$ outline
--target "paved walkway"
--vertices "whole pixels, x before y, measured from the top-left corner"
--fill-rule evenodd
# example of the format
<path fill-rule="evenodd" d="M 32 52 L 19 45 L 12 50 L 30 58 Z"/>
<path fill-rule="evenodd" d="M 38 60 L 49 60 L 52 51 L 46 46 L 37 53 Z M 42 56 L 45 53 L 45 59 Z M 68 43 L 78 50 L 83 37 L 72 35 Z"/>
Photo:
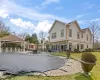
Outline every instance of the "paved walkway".
<path fill-rule="evenodd" d="M 80 62 L 77 61 L 72 59 L 67 60 L 69 61 L 66 60 L 66 62 L 64 66 L 56 70 L 53 70 L 45 72 L 46 75 L 49 76 L 59 76 L 72 74 L 77 73 L 82 71 L 81 65 Z M 56 64 L 55 63 L 55 65 L 56 65 Z"/>

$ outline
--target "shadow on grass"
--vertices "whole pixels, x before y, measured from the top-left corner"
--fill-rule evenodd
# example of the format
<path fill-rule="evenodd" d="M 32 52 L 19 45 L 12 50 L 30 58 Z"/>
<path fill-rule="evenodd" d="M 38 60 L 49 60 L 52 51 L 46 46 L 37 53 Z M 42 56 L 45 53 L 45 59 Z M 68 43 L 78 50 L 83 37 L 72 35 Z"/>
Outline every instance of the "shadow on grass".
<path fill-rule="evenodd" d="M 81 73 L 75 76 L 75 80 L 94 80 L 90 77 L 92 76 L 85 76 L 85 75 Z"/>

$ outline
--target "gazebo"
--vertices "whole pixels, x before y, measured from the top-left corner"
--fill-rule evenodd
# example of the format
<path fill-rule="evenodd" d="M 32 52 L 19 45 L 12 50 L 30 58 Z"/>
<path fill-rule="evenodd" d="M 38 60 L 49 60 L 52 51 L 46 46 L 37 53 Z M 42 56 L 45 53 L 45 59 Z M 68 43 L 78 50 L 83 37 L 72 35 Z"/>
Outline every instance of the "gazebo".
<path fill-rule="evenodd" d="M 0 52 L 16 52 L 25 51 L 25 48 L 26 42 L 22 39 L 14 35 L 10 35 L 0 38 Z"/>

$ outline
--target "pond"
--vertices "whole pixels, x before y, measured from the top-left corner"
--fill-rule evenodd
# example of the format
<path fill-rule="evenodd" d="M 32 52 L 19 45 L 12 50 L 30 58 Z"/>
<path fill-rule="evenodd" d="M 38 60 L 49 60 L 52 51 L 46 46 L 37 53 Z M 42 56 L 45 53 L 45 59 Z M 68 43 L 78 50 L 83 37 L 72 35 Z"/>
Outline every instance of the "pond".
<path fill-rule="evenodd" d="M 0 56 L 0 71 L 5 71 L 7 73 L 13 74 L 17 74 L 21 72 L 44 72 L 50 70 L 56 69 L 62 67 L 65 63 L 65 59 L 59 58 L 60 57 L 51 56 L 51 55 L 47 53 L 37 54 L 32 54 L 28 55 L 30 54 L 15 53 L 1 53 Z"/>

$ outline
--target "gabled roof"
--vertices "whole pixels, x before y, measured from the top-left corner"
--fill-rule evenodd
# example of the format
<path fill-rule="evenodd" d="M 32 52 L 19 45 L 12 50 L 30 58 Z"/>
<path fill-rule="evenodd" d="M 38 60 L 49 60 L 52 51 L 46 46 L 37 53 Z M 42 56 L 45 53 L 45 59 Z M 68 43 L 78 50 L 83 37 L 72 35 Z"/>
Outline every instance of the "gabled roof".
<path fill-rule="evenodd" d="M 67 24 L 58 20 L 55 20 L 51 28 L 50 27 L 49 34 L 50 32 L 54 26 L 56 22 L 57 22 L 61 23 L 65 25 Z"/>
<path fill-rule="evenodd" d="M 81 31 L 81 29 L 77 21 L 75 20 L 71 22 L 65 25 L 67 25 L 76 24 L 79 30 Z"/>
<path fill-rule="evenodd" d="M 85 31 L 89 28 L 85 28 L 83 29 L 81 30 L 84 31 Z"/>
<path fill-rule="evenodd" d="M 14 35 L 10 35 L 0 38 L 0 41 L 6 41 L 19 42 L 24 42 L 24 40 Z"/>
<path fill-rule="evenodd" d="M 85 32 L 88 29 L 91 35 L 93 34 L 91 32 L 89 28 L 84 28 L 84 29 L 81 29 L 78 23 L 77 20 L 74 20 L 75 21 L 69 22 L 69 23 L 65 23 L 58 20 L 55 20 L 50 30 L 49 30 L 49 34 L 53 27 L 53 28 L 56 22 L 58 22 L 61 23 L 67 26 L 67 27 L 70 27 L 70 25 L 72 25 L 72 24 L 76 24 L 77 27 L 78 27 L 79 30 L 82 32 Z M 68 25 L 68 26 L 67 25 Z"/>
<path fill-rule="evenodd" d="M 84 32 L 86 32 L 86 30 L 90 30 L 89 31 L 92 36 L 91 30 L 89 28 L 85 28 L 81 30 Z"/>

